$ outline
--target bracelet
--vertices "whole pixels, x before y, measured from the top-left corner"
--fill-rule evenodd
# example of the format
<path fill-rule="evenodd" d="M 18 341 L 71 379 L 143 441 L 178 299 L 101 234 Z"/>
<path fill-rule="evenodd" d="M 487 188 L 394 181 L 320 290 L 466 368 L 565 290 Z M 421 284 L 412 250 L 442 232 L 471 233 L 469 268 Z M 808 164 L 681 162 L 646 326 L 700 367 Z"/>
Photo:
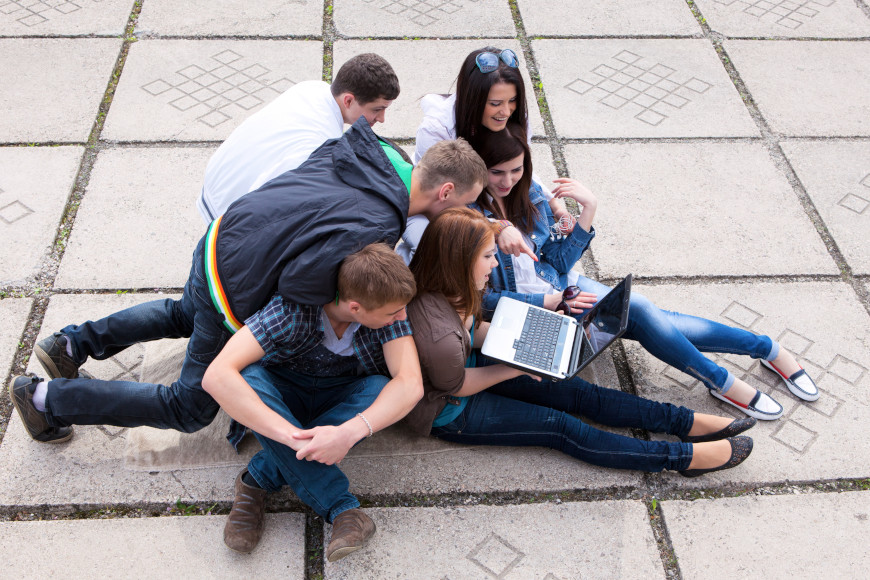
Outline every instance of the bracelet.
<path fill-rule="evenodd" d="M 366 437 L 371 437 L 373 434 L 373 430 L 370 423 L 362 413 L 358 413 L 357 416 L 361 418 L 364 422 L 368 428 L 369 432 L 368 436 Z"/>
<path fill-rule="evenodd" d="M 509 227 L 513 227 L 513 225 L 510 221 L 506 220 L 498 220 L 494 223 L 496 223 L 496 234 L 499 234 Z"/>

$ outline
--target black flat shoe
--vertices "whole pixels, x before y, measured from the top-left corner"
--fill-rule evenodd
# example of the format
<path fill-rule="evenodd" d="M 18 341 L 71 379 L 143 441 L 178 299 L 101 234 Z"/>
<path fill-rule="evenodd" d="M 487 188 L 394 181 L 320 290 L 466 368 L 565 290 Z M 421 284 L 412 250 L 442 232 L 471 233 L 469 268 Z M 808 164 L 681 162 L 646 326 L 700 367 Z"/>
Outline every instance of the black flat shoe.
<path fill-rule="evenodd" d="M 693 436 L 686 436 L 680 439 L 684 442 L 696 443 L 716 441 L 736 436 L 755 426 L 757 422 L 755 418 L 747 416 L 733 421 L 724 428 L 716 432 L 705 435 Z"/>
<path fill-rule="evenodd" d="M 747 436 L 741 436 L 727 439 L 731 445 L 732 451 L 730 458 L 726 463 L 717 467 L 702 469 L 691 469 L 678 472 L 685 477 L 697 477 L 708 473 L 731 468 L 736 466 L 743 462 L 750 454 L 753 448 L 753 439 Z"/>

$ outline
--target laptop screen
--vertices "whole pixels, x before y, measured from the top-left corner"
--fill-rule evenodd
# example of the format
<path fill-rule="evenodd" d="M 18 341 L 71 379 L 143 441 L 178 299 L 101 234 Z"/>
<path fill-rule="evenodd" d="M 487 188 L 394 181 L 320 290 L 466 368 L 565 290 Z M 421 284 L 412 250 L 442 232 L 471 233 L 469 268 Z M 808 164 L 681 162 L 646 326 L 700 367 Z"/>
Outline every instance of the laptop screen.
<path fill-rule="evenodd" d="M 621 329 L 623 309 L 623 303 L 625 298 L 626 284 L 619 284 L 599 301 L 598 307 L 591 317 L 583 319 L 582 324 L 584 335 L 582 339 L 582 350 L 578 365 L 583 366 L 591 358 L 595 356 L 612 342 Z"/>

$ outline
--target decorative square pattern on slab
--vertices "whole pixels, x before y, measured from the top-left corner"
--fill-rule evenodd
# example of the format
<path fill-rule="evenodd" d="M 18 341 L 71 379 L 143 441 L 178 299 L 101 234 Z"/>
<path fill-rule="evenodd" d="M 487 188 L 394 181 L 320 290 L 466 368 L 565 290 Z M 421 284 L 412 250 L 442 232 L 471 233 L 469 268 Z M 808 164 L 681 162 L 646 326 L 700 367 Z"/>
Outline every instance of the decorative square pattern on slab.
<path fill-rule="evenodd" d="M 628 39 L 586 40 L 544 40 L 532 40 L 544 88 L 557 132 L 563 137 L 578 138 L 734 136 L 757 135 L 757 129 L 714 51 L 706 41 L 693 39 L 632 40 Z"/>
<path fill-rule="evenodd" d="M 696 0 L 696 5 L 712 30 L 730 36 L 800 37 L 809 38 L 861 37 L 870 34 L 870 24 L 859 8 L 854 2 L 839 0 Z"/>
<path fill-rule="evenodd" d="M 132 4 L 127 0 L 0 0 L 0 36 L 50 36 L 54 35 L 75 36 L 88 34 L 119 35 L 123 33 L 131 12 Z"/>
<path fill-rule="evenodd" d="M 867 142 L 835 141 L 813 142 L 784 141 L 781 145 L 793 168 L 853 272 L 860 275 L 870 274 L 870 177 L 870 146 Z"/>
<path fill-rule="evenodd" d="M 223 140 L 246 118 L 299 81 L 321 78 L 322 54 L 321 43 L 312 41 L 142 40 L 132 45 L 102 136 L 114 140 Z M 149 118 L 149 123 L 141 123 L 142 118 Z"/>
<path fill-rule="evenodd" d="M 334 18 L 338 33 L 349 36 L 372 37 L 386 36 L 395 37 L 420 35 L 445 37 L 478 36 L 484 30 L 486 35 L 515 37 L 516 31 L 509 5 L 498 0 L 345 0 L 335 5 Z M 414 54 L 419 57 L 421 53 L 415 50 Z"/>

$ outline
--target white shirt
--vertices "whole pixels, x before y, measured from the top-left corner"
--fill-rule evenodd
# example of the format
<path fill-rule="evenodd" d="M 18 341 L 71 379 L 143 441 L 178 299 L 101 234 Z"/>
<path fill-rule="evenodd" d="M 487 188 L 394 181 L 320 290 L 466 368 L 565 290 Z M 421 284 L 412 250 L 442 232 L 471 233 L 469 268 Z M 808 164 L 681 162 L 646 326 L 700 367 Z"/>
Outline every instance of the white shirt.
<path fill-rule="evenodd" d="M 238 126 L 212 156 L 206 168 L 202 194 L 197 201 L 197 207 L 207 223 L 223 214 L 231 203 L 250 191 L 257 189 L 268 181 L 302 164 L 313 151 L 327 140 L 342 137 L 344 126 L 341 111 L 326 82 L 318 81 L 305 81 L 296 84 Z"/>

